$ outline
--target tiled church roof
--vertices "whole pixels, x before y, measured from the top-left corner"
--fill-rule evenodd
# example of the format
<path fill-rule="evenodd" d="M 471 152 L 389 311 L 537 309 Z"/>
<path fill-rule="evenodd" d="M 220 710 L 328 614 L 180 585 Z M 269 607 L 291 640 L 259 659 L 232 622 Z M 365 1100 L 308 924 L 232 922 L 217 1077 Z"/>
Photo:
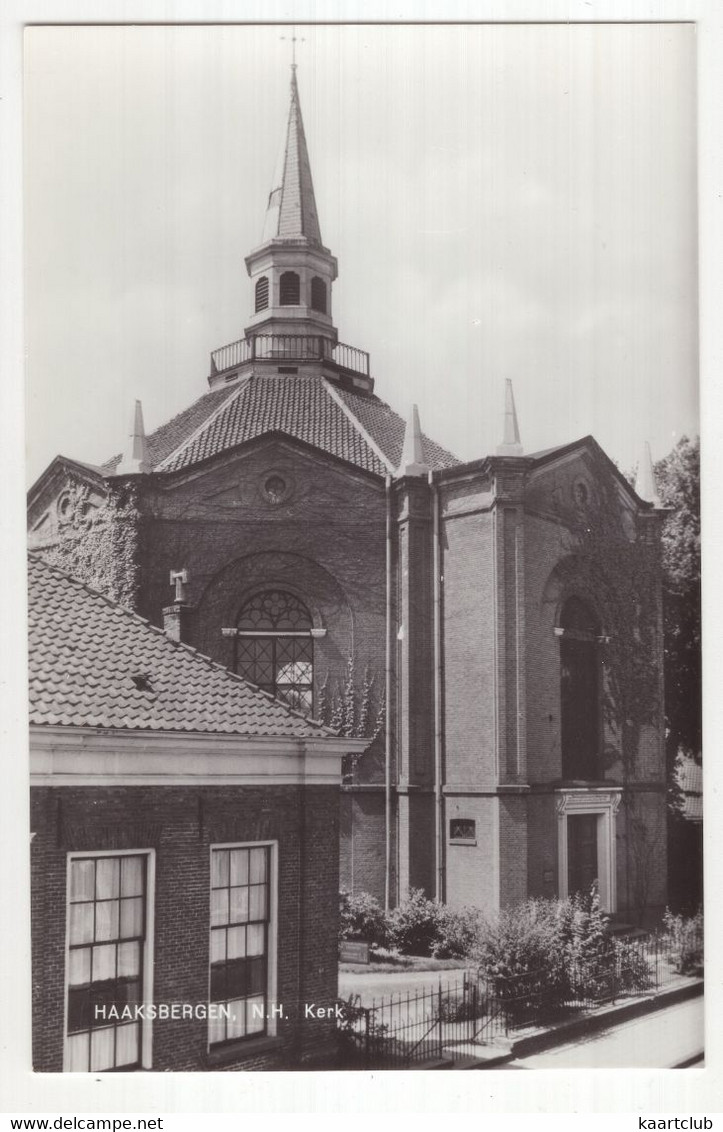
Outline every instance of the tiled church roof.
<path fill-rule="evenodd" d="M 406 423 L 390 407 L 373 395 L 358 395 L 334 387 L 322 376 L 256 374 L 233 387 L 211 392 L 148 437 L 149 455 L 154 471 L 171 472 L 189 467 L 271 432 L 282 433 L 374 474 L 384 476 L 399 467 Z M 434 468 L 453 466 L 460 463 L 453 455 L 424 437 L 425 460 Z M 104 474 L 113 474 L 121 456 L 116 456 L 103 467 Z"/>
<path fill-rule="evenodd" d="M 398 468 L 401 460 L 406 426 L 404 420 L 385 403 L 375 396 L 363 396 L 350 392 L 339 390 L 340 396 L 356 419 L 384 452 L 394 469 Z M 460 460 L 428 437 L 423 435 L 423 449 L 425 462 L 435 469 L 455 466 L 461 464 Z"/>
<path fill-rule="evenodd" d="M 196 431 L 211 414 L 230 397 L 233 391 L 227 388 L 223 388 L 207 393 L 148 436 L 148 446 L 151 463 L 155 467 L 170 455 L 185 440 Z M 121 454 L 116 454 L 99 469 L 106 475 L 113 474 L 121 460 Z"/>
<path fill-rule="evenodd" d="M 38 725 L 59 725 L 300 738 L 326 735 L 325 729 L 283 705 L 193 649 L 171 640 L 163 631 L 32 555 L 29 560 L 29 677 L 30 723 Z"/>

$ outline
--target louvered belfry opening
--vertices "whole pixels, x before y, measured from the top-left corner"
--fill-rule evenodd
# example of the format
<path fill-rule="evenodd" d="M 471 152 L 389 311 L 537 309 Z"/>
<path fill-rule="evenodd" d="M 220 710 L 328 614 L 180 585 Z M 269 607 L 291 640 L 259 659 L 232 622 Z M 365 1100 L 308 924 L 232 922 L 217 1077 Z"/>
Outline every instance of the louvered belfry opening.
<path fill-rule="evenodd" d="M 311 308 L 321 313 L 327 313 L 327 296 L 326 285 L 323 279 L 319 277 L 313 277 L 311 283 Z"/>
<path fill-rule="evenodd" d="M 280 305 L 300 305 L 300 280 L 299 275 L 295 272 L 288 271 L 281 274 L 280 279 Z"/>
<path fill-rule="evenodd" d="M 258 279 L 255 288 L 255 311 L 258 312 L 268 308 L 269 304 L 269 282 L 268 277 L 264 276 Z"/>

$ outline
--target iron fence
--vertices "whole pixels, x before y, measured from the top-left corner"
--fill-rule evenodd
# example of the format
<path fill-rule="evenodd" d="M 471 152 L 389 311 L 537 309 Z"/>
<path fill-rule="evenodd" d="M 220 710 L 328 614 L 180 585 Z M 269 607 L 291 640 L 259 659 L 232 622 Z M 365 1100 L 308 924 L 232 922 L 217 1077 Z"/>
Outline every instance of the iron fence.
<path fill-rule="evenodd" d="M 525 1028 L 549 1025 L 604 1005 L 666 988 L 687 975 L 702 975 L 702 929 L 698 938 L 687 937 L 684 952 L 678 941 L 667 933 L 638 933 L 625 937 L 610 937 L 592 950 L 569 954 L 567 963 L 513 974 L 493 974 L 479 970 L 465 970 L 455 979 L 363 1004 L 358 996 L 344 1003 L 344 1018 L 340 1025 L 340 1063 L 347 1068 L 405 1069 L 474 1055 L 476 1046 L 504 1041 Z"/>
<path fill-rule="evenodd" d="M 340 1030 L 340 1061 L 345 1067 L 401 1069 L 412 1068 L 443 1060 L 443 1051 L 448 1044 L 473 1039 L 476 1023 L 486 1013 L 486 1004 L 479 1002 L 477 977 L 459 980 L 384 998 L 364 1007 L 358 996 L 344 1003 L 344 1017 Z"/>

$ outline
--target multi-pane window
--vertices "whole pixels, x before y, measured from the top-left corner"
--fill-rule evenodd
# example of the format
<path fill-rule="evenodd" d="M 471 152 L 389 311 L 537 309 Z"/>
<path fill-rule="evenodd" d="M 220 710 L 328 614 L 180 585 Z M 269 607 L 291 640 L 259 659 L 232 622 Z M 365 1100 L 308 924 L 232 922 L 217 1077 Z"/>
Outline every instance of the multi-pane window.
<path fill-rule="evenodd" d="M 69 862 L 67 1033 L 67 1068 L 71 1071 L 98 1071 L 137 1066 L 141 1061 L 141 1022 L 124 1018 L 124 1013 L 134 1015 L 133 1007 L 143 1002 L 143 976 L 146 935 L 147 854 L 72 857 Z"/>
<path fill-rule="evenodd" d="M 275 590 L 256 595 L 242 609 L 237 622 L 235 671 L 241 676 L 282 700 L 295 709 L 307 714 L 313 711 L 313 640 L 311 635 L 312 621 L 309 612 L 300 600 L 286 592 Z"/>
<path fill-rule="evenodd" d="M 255 288 L 255 311 L 258 312 L 267 308 L 269 304 L 269 282 L 268 277 L 264 276 L 258 279 Z"/>
<path fill-rule="evenodd" d="M 300 301 L 300 278 L 298 274 L 294 272 L 289 271 L 281 273 L 280 280 L 280 305 L 299 305 Z"/>
<path fill-rule="evenodd" d="M 562 751 L 562 774 L 565 779 L 595 779 L 598 774 L 601 725 L 600 689 L 601 681 L 599 650 L 600 624 L 594 613 L 582 600 L 573 596 L 564 603 L 560 618 L 561 739 Z"/>
<path fill-rule="evenodd" d="M 209 1018 L 209 1042 L 214 1045 L 267 1032 L 271 906 L 271 845 L 245 847 L 213 848 L 211 856 L 210 1002 L 227 1009 L 213 1012 L 223 1016 Z"/>
<path fill-rule="evenodd" d="M 326 313 L 327 307 L 327 299 L 326 284 L 324 280 L 319 277 L 313 277 L 311 281 L 311 308 L 322 313 Z"/>

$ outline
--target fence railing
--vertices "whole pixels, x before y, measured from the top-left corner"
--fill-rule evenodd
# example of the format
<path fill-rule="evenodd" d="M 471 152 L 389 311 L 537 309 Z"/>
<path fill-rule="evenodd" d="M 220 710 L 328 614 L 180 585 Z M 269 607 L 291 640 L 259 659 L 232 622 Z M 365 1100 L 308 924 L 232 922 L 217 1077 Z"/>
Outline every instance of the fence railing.
<path fill-rule="evenodd" d="M 275 360 L 283 362 L 326 361 L 340 369 L 369 376 L 369 353 L 343 343 L 338 343 L 319 335 L 264 335 L 258 334 L 227 344 L 211 353 L 211 375 L 215 376 L 242 364 L 255 360 Z"/>
<path fill-rule="evenodd" d="M 685 958 L 677 942 L 664 932 L 609 940 L 600 954 L 581 954 L 557 973 L 549 967 L 510 976 L 490 976 L 476 970 L 462 971 L 458 977 L 432 986 L 362 1004 L 358 996 L 344 1003 L 344 1017 L 339 1030 L 341 1064 L 349 1068 L 402 1069 L 471 1055 L 474 1045 L 493 1043 L 529 1026 L 543 1026 L 626 997 L 646 994 L 677 982 L 685 975 L 703 973 L 696 959 Z M 687 940 L 687 956 L 702 955 L 702 931 L 699 940 Z"/>
<path fill-rule="evenodd" d="M 473 1014 L 477 1012 L 476 999 L 476 977 L 468 981 L 439 983 L 437 987 L 417 989 L 410 993 L 390 996 L 364 1007 L 357 998 L 344 1004 L 345 1017 L 340 1030 L 340 1055 L 342 1064 L 349 1067 L 404 1069 L 442 1060 L 445 1044 L 466 1039 L 472 1041 L 475 1032 Z"/>

